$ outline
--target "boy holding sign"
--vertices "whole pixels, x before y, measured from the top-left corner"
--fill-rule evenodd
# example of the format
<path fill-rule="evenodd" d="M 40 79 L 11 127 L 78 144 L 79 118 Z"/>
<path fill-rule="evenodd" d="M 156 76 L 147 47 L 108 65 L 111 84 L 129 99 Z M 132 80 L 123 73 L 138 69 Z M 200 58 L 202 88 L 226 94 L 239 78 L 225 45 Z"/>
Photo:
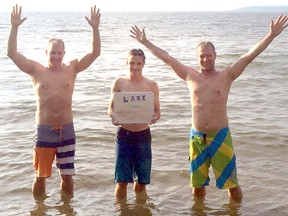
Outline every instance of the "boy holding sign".
<path fill-rule="evenodd" d="M 149 124 L 155 124 L 160 117 L 160 112 L 159 91 L 157 83 L 144 77 L 142 73 L 145 63 L 145 57 L 144 52 L 140 49 L 133 49 L 128 53 L 127 64 L 129 71 L 129 76 L 117 78 L 114 82 L 111 89 L 111 97 L 108 110 L 108 114 L 111 118 L 113 124 L 118 126 L 115 142 L 116 151 L 115 170 L 115 179 L 116 185 L 115 192 L 115 196 L 121 198 L 125 198 L 127 194 L 127 184 L 134 182 L 134 191 L 138 194 L 146 191 L 145 185 L 150 183 L 151 164 L 152 160 L 151 145 L 151 136 Z"/>

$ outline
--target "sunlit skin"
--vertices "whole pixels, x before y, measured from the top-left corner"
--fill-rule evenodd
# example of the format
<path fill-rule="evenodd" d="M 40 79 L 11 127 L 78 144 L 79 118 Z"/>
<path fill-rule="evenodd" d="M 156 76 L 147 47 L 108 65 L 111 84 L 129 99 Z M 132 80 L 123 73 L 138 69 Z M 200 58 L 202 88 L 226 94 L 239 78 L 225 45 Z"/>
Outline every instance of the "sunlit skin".
<path fill-rule="evenodd" d="M 53 42 L 50 42 L 46 51 L 46 54 L 48 58 L 47 63 L 48 61 L 48 68 L 52 70 L 55 69 L 59 68 L 61 69 L 63 65 L 62 64 L 65 53 L 65 51 L 62 43 L 55 41 L 51 41 Z"/>
<path fill-rule="evenodd" d="M 19 69 L 28 74 L 31 78 L 37 103 L 37 108 L 35 116 L 36 125 L 64 125 L 73 121 L 72 104 L 72 97 L 77 74 L 90 66 L 100 54 L 101 47 L 99 31 L 100 17 L 100 13 L 96 6 L 91 7 L 91 13 L 90 18 L 86 17 L 85 18 L 92 30 L 92 50 L 80 58 L 72 60 L 64 64 L 63 60 L 65 53 L 64 43 L 58 39 L 51 39 L 46 50 L 47 64 L 43 65 L 33 60 L 27 58 L 17 51 L 17 36 L 19 26 L 28 18 L 21 18 L 22 6 L 15 5 L 11 14 L 11 28 L 8 41 L 7 54 L 10 59 L 16 64 Z M 72 195 L 74 186 L 72 176 L 68 175 L 61 175 L 61 182 L 60 186 L 62 192 L 68 195 Z M 45 177 L 35 177 L 32 187 L 32 191 L 35 196 L 41 196 L 45 194 Z"/>
<path fill-rule="evenodd" d="M 114 115 L 114 105 L 113 92 L 154 92 L 154 115 L 151 120 L 150 124 L 155 124 L 160 118 L 160 112 L 159 91 L 157 83 L 154 81 L 150 80 L 143 76 L 142 72 L 145 65 L 145 62 L 142 56 L 134 55 L 129 55 L 126 62 L 129 72 L 128 76 L 117 78 L 114 82 L 111 89 L 111 94 L 109 106 L 107 113 L 111 118 L 112 123 L 116 126 L 119 126 L 133 132 L 138 131 L 142 131 L 149 128 L 149 124 L 125 124 L 119 125 L 118 122 L 115 122 Z M 117 182 L 115 189 L 115 197 L 120 198 L 126 198 L 127 194 L 127 189 L 128 183 L 124 182 L 125 183 Z M 137 182 L 134 182 L 133 189 L 136 194 L 146 194 L 146 186 Z"/>
<path fill-rule="evenodd" d="M 112 87 L 112 94 L 115 92 L 154 92 L 155 103 L 154 101 L 155 112 L 154 116 L 151 120 L 150 124 L 155 124 L 160 117 L 159 102 L 159 94 L 158 85 L 153 81 L 149 80 L 143 76 L 142 71 L 146 63 L 143 61 L 143 57 L 139 56 L 128 56 L 126 64 L 129 71 L 128 76 L 116 79 Z M 130 131 L 141 131 L 146 129 L 150 126 L 147 124 L 123 124 L 120 126 Z M 113 98 L 111 94 L 110 106 L 109 104 L 108 114 L 111 118 L 113 124 L 118 126 L 118 123 L 114 121 L 114 117 Z"/>
<path fill-rule="evenodd" d="M 215 71 L 215 66 L 216 54 L 212 47 L 208 45 L 204 46 L 202 46 L 198 47 L 197 52 L 197 58 L 200 69 L 201 72 L 205 74 L 214 73 Z"/>
<path fill-rule="evenodd" d="M 134 26 L 130 29 L 131 34 L 130 36 L 146 47 L 150 52 L 169 66 L 176 74 L 180 78 L 186 82 L 190 92 L 192 117 L 191 119 L 193 128 L 204 133 L 212 131 L 217 131 L 228 126 L 227 103 L 229 92 L 233 81 L 240 76 L 248 65 L 261 53 L 267 48 L 270 44 L 287 26 L 288 19 L 287 16 L 280 15 L 275 22 L 271 19 L 269 33 L 246 53 L 239 58 L 236 62 L 220 70 L 215 69 L 216 52 L 214 49 L 214 45 L 210 42 L 204 42 L 199 45 L 197 49 L 197 59 L 199 66 L 199 70 L 184 65 L 175 58 L 171 56 L 165 51 L 152 43 L 146 38 L 145 27 L 141 31 L 138 26 Z M 228 189 L 228 194 L 230 198 L 237 201 L 241 201 L 243 196 L 240 186 Z M 205 197 L 206 189 L 204 188 L 192 188 L 192 191 L 195 197 Z"/>

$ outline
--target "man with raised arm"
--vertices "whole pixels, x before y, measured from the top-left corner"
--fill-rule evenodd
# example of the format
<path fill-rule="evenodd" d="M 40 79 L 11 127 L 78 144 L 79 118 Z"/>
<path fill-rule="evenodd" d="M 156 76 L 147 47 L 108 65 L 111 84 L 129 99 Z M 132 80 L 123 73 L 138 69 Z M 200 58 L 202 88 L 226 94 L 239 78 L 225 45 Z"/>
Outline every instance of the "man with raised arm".
<path fill-rule="evenodd" d="M 56 154 L 56 162 L 61 178 L 61 189 L 64 194 L 73 196 L 73 180 L 72 176 L 75 175 L 74 164 L 75 147 L 76 139 L 73 122 L 72 103 L 72 97 L 76 78 L 78 73 L 88 68 L 96 59 L 100 55 L 101 45 L 99 32 L 100 16 L 100 11 L 95 6 L 91 8 L 91 14 L 90 18 L 86 17 L 85 18 L 92 29 L 92 44 L 91 51 L 82 57 L 71 61 L 67 63 L 62 63 L 65 52 L 64 42 L 60 39 L 52 38 L 49 42 L 46 52 L 47 58 L 47 65 L 42 65 L 34 60 L 28 59 L 17 51 L 17 35 L 19 27 L 27 18 L 21 18 L 22 6 L 15 5 L 11 14 L 11 28 L 8 42 L 7 55 L 16 65 L 19 69 L 28 74 L 31 78 L 37 102 L 36 119 L 36 126 L 34 142 L 34 158 L 35 178 L 33 182 L 32 189 L 34 195 L 39 196 L 45 195 L 45 179 L 51 176 L 52 170 L 52 164 Z"/>
<path fill-rule="evenodd" d="M 190 91 L 192 115 L 192 126 L 190 136 L 190 166 L 191 178 L 190 182 L 192 189 L 195 198 L 204 197 L 206 193 L 205 187 L 209 184 L 209 178 L 208 171 L 211 164 L 215 174 L 216 182 L 216 186 L 221 189 L 228 189 L 229 197 L 237 201 L 241 201 L 243 195 L 237 179 L 236 164 L 236 160 L 232 143 L 227 114 L 227 103 L 229 91 L 234 80 L 239 77 L 248 65 L 250 63 L 269 46 L 273 39 L 279 35 L 287 26 L 288 17 L 280 15 L 275 22 L 271 20 L 269 33 L 258 43 L 242 56 L 233 64 L 229 65 L 220 71 L 215 68 L 216 53 L 214 45 L 210 42 L 203 42 L 198 45 L 197 50 L 197 58 L 199 66 L 199 70 L 184 65 L 176 59 L 169 55 L 167 52 L 156 46 L 146 38 L 145 29 L 141 30 L 136 26 L 132 27 L 130 36 L 145 46 L 151 53 L 171 67 L 174 72 L 182 79 L 186 82 Z"/>

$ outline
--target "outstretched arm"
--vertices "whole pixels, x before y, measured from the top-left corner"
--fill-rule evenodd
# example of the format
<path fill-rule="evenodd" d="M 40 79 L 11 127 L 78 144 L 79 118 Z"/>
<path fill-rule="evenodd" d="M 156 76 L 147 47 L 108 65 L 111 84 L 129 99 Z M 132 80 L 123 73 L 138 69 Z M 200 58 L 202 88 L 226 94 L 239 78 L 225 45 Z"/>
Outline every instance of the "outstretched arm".
<path fill-rule="evenodd" d="M 250 63 L 260 54 L 269 46 L 276 36 L 277 37 L 288 25 L 288 17 L 280 15 L 276 21 L 275 23 L 272 19 L 270 22 L 270 30 L 268 34 L 258 43 L 254 46 L 246 53 L 240 57 L 236 63 L 231 66 L 230 74 L 233 80 L 240 76 L 241 74 L 248 65 Z"/>
<path fill-rule="evenodd" d="M 187 67 L 171 56 L 165 51 L 155 45 L 149 41 L 146 37 L 145 28 L 141 31 L 136 25 L 129 31 L 133 34 L 129 36 L 135 39 L 146 47 L 150 52 L 169 66 L 173 69 L 173 70 L 181 79 L 186 80 L 188 77 L 188 67 Z"/>
<path fill-rule="evenodd" d="M 91 7 L 91 13 L 90 20 L 86 15 L 85 18 L 89 24 L 92 28 L 92 48 L 91 52 L 80 58 L 71 62 L 73 65 L 74 63 L 74 67 L 77 73 L 82 71 L 89 67 L 96 59 L 99 55 L 100 56 L 101 49 L 101 45 L 99 29 L 100 19 L 101 15 L 100 13 L 100 9 L 97 9 L 95 5 L 94 7 Z"/>
<path fill-rule="evenodd" d="M 22 11 L 22 7 L 17 5 L 13 7 L 13 10 L 11 14 L 11 26 L 9 38 L 8 37 L 7 55 L 17 66 L 19 69 L 31 75 L 34 71 L 36 62 L 30 60 L 18 52 L 17 47 L 17 38 L 18 30 L 19 26 L 28 18 L 21 18 Z"/>

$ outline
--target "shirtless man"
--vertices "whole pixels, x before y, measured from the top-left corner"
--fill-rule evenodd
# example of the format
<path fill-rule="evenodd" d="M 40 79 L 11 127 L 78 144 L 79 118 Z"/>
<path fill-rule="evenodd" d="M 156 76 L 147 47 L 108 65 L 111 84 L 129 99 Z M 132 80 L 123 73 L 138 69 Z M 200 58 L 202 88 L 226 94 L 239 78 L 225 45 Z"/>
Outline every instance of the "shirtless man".
<path fill-rule="evenodd" d="M 148 79 L 143 76 L 142 71 L 145 64 L 145 57 L 144 52 L 140 49 L 133 49 L 128 53 L 127 65 L 129 69 L 129 76 L 117 78 L 112 85 L 110 103 L 108 109 L 108 114 L 111 118 L 113 124 L 119 126 L 115 142 L 116 152 L 115 175 L 115 182 L 117 183 L 115 189 L 115 196 L 118 198 L 125 198 L 127 194 L 127 184 L 134 181 L 134 190 L 136 194 L 145 193 L 146 189 L 145 185 L 150 184 L 151 163 L 152 159 L 151 146 L 151 135 L 149 125 L 148 123 L 132 124 L 123 124 L 119 125 L 114 118 L 114 92 L 154 92 L 154 115 L 150 122 L 150 124 L 155 124 L 160 117 L 159 88 L 156 82 Z"/>
<path fill-rule="evenodd" d="M 72 177 L 75 173 L 74 167 L 75 139 L 75 135 L 73 123 L 72 104 L 72 97 L 75 81 L 78 73 L 88 68 L 100 54 L 101 45 L 99 31 L 100 17 L 99 8 L 97 11 L 96 6 L 91 7 L 91 18 L 85 17 L 87 21 L 92 28 L 92 50 L 81 58 L 73 60 L 66 64 L 62 63 L 65 52 L 64 44 L 62 40 L 53 38 L 49 42 L 46 52 L 48 64 L 44 65 L 29 59 L 28 59 L 17 51 L 17 35 L 19 26 L 27 19 L 21 18 L 22 6 L 15 5 L 11 14 L 11 29 L 8 41 L 7 55 L 16 65 L 19 69 L 28 74 L 31 78 L 37 102 L 36 121 L 37 127 L 36 127 L 34 143 L 34 156 L 35 178 L 32 187 L 33 194 L 37 196 L 45 195 L 45 179 L 51 176 L 53 160 L 56 154 L 56 162 L 61 178 L 61 189 L 64 194 L 73 195 L 73 181 Z"/>
<path fill-rule="evenodd" d="M 236 161 L 229 128 L 227 113 L 227 101 L 230 88 L 233 81 L 240 76 L 249 63 L 250 63 L 262 52 L 266 49 L 276 36 L 278 36 L 287 26 L 288 17 L 280 15 L 276 21 L 271 20 L 269 33 L 258 43 L 242 56 L 233 64 L 228 66 L 221 70 L 217 70 L 215 67 L 216 54 L 214 46 L 211 42 L 203 42 L 198 45 L 197 50 L 197 57 L 200 70 L 195 69 L 184 65 L 160 48 L 151 43 L 146 37 L 144 27 L 142 31 L 136 26 L 132 27 L 131 31 L 131 37 L 135 39 L 146 47 L 154 55 L 168 65 L 182 79 L 186 82 L 190 91 L 192 114 L 192 124 L 190 140 L 191 187 L 195 198 L 204 197 L 206 193 L 205 187 L 209 184 L 208 170 L 211 163 L 215 174 L 217 187 L 221 189 L 228 189 L 228 194 L 230 198 L 237 201 L 241 201 L 243 195 L 237 179 L 236 166 Z"/>

